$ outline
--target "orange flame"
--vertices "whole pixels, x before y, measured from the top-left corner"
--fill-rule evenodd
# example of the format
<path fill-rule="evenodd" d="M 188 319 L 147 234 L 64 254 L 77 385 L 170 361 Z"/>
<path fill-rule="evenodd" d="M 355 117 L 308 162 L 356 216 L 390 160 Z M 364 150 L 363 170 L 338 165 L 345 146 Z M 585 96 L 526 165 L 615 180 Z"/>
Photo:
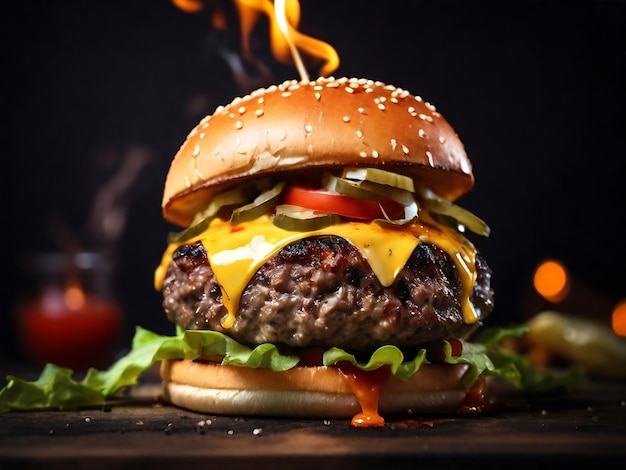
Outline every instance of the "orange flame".
<path fill-rule="evenodd" d="M 201 0 L 172 0 L 173 4 L 181 10 L 187 13 L 197 13 L 204 8 L 203 1 Z"/>
<path fill-rule="evenodd" d="M 247 57 L 251 57 L 251 52 L 249 40 L 253 29 L 262 14 L 266 15 L 270 22 L 270 37 L 272 53 L 277 60 L 286 63 L 295 63 L 303 81 L 307 81 L 308 77 L 300 58 L 298 51 L 303 51 L 307 56 L 323 60 L 324 64 L 320 70 L 320 76 L 328 76 L 339 67 L 339 58 L 335 49 L 325 42 L 303 34 L 297 30 L 300 20 L 301 8 L 298 0 L 233 0 L 240 18 L 242 53 Z M 175 6 L 188 13 L 196 13 L 204 8 L 206 0 L 172 0 Z M 223 24 L 223 18 L 213 18 L 214 27 Z M 213 15 L 220 15 L 219 11 Z"/>

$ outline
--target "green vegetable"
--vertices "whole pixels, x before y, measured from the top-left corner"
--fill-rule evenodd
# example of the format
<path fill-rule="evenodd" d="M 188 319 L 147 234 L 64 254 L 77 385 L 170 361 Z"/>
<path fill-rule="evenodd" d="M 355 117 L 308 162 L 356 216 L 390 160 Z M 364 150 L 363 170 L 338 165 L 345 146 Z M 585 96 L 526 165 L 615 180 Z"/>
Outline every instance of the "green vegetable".
<path fill-rule="evenodd" d="M 489 226 L 481 219 L 469 211 L 461 207 L 443 199 L 439 198 L 436 194 L 429 190 L 421 190 L 423 197 L 424 195 L 423 207 L 430 212 L 451 218 L 476 234 L 484 236 L 489 236 L 490 232 Z"/>
<path fill-rule="evenodd" d="M 108 398 L 113 398 L 125 388 L 136 384 L 142 374 L 159 360 L 176 358 L 193 359 L 203 356 L 224 356 L 222 364 L 256 368 L 260 367 L 278 371 L 288 370 L 297 364 L 298 356 L 282 355 L 273 344 L 264 344 L 252 349 L 242 345 L 221 333 L 205 330 L 184 331 L 178 328 L 176 336 L 162 336 L 138 327 L 129 353 L 117 361 L 106 371 L 90 369 L 82 381 L 73 380 L 71 370 L 48 364 L 35 382 L 25 381 L 13 376 L 7 376 L 7 384 L 0 392 L 0 412 L 19 410 L 67 409 L 102 406 Z M 470 343 L 463 340 L 463 353 L 459 356 L 452 356 L 450 344 L 445 342 L 445 362 L 469 364 L 471 372 L 466 378 L 469 386 L 481 374 L 503 378 L 528 393 L 546 393 L 558 390 L 572 390 L 576 383 L 577 376 L 558 377 L 533 369 L 523 357 L 501 348 L 498 344 L 504 336 L 521 336 L 526 332 L 524 327 L 503 329 L 486 329 Z M 419 351 L 415 357 L 406 359 L 401 351 L 394 346 L 383 346 L 374 352 L 367 362 L 359 362 L 353 355 L 334 347 L 324 353 L 324 364 L 330 366 L 346 360 L 365 370 L 371 370 L 384 365 L 389 365 L 393 374 L 400 379 L 406 379 L 428 362 L 425 358 L 425 350 Z"/>
<path fill-rule="evenodd" d="M 202 233 L 208 227 L 210 223 L 223 207 L 243 204 L 251 200 L 255 193 L 258 193 L 258 184 L 265 184 L 265 179 L 260 182 L 256 182 L 240 185 L 234 188 L 219 193 L 213 197 L 207 209 L 195 215 L 194 219 L 188 228 L 180 232 L 174 233 L 170 233 L 168 237 L 168 243 L 178 243 L 192 238 Z"/>
<path fill-rule="evenodd" d="M 233 210 L 231 221 L 232 225 L 236 225 L 240 223 L 256 219 L 262 215 L 272 211 L 277 204 L 279 196 L 285 184 L 284 182 L 280 182 L 272 188 L 263 192 L 255 198 L 253 202 L 240 207 Z"/>
<path fill-rule="evenodd" d="M 587 373 L 620 381 L 626 381 L 626 339 L 615 334 L 607 325 L 585 318 L 569 316 L 555 311 L 545 311 L 539 313 L 528 321 L 528 341 L 532 344 L 542 345 L 552 353 L 584 369 Z"/>
<path fill-rule="evenodd" d="M 360 186 L 359 182 L 352 181 L 342 178 L 337 177 L 328 173 L 324 173 L 322 180 L 322 185 L 325 189 L 336 192 L 341 194 L 359 199 L 368 200 L 379 200 L 380 196 Z"/>
<path fill-rule="evenodd" d="M 368 181 L 393 187 L 405 190 L 413 193 L 415 190 L 413 179 L 407 176 L 377 168 L 348 168 L 343 171 L 342 177 L 353 180 Z"/>
<path fill-rule="evenodd" d="M 39 378 L 33 382 L 28 382 L 13 376 L 7 376 L 7 384 L 0 392 L 0 411 L 21 410 L 62 409 L 101 406 L 109 398 L 126 387 L 136 384 L 141 375 L 159 360 L 177 358 L 194 359 L 204 355 L 224 355 L 223 364 L 251 367 L 264 367 L 279 371 L 291 368 L 298 362 L 298 357 L 281 355 L 275 345 L 265 344 L 251 349 L 236 342 L 225 335 L 211 331 L 178 331 L 176 336 L 162 336 L 138 327 L 135 334 L 130 352 L 116 362 L 106 371 L 89 370 L 83 380 L 79 382 L 71 379 L 72 371 L 52 364 L 46 365 Z"/>
<path fill-rule="evenodd" d="M 326 189 L 335 191 L 341 194 L 359 199 L 380 201 L 382 199 L 390 199 L 403 205 L 404 207 L 404 218 L 399 220 L 393 220 L 385 214 L 386 219 L 376 221 L 376 222 L 389 223 L 395 225 L 401 225 L 412 221 L 418 216 L 418 207 L 413 193 L 408 190 L 382 183 L 373 182 L 367 180 L 353 181 L 326 173 L 323 177 L 322 182 L 322 186 Z M 379 177 L 381 172 L 386 176 L 402 178 L 407 178 L 399 175 L 381 170 L 376 170 Z M 410 184 L 405 182 L 405 186 L 412 186 L 412 179 Z M 372 169 L 367 168 L 358 171 L 361 172 Z M 346 174 L 354 174 L 355 170 Z M 377 180 L 384 180 L 380 176 Z"/>
<path fill-rule="evenodd" d="M 276 210 L 272 220 L 275 225 L 285 230 L 296 231 L 311 231 L 318 230 L 331 225 L 339 223 L 340 217 L 336 214 L 321 212 L 292 205 L 284 204 L 276 206 Z"/>

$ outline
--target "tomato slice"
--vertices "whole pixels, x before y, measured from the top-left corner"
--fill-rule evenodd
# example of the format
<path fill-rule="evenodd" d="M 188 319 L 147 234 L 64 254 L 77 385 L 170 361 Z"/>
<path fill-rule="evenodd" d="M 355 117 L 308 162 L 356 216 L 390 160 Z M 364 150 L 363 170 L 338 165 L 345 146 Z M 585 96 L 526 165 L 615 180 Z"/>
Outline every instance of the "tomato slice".
<path fill-rule="evenodd" d="M 372 220 L 387 217 L 393 220 L 402 219 L 404 216 L 404 209 L 402 205 L 392 200 L 373 201 L 355 198 L 332 191 L 324 189 L 314 189 L 301 186 L 292 185 L 285 189 L 283 195 L 283 203 L 298 206 L 318 211 L 334 213 L 348 218 L 360 220 Z"/>

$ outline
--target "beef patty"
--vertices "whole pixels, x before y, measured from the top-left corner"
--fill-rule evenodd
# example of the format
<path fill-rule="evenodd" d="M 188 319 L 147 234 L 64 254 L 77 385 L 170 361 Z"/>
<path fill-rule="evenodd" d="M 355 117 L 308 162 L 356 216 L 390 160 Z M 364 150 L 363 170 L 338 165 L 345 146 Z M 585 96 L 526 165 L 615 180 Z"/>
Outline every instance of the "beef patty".
<path fill-rule="evenodd" d="M 173 254 L 173 262 L 169 265 L 163 287 L 163 305 L 169 320 L 187 329 L 208 329 L 222 332 L 243 344 L 253 346 L 267 342 L 292 347 L 337 347 L 357 353 L 370 351 L 382 345 L 391 344 L 409 350 L 440 340 L 466 336 L 474 326 L 464 323 L 461 305 L 462 287 L 455 265 L 448 254 L 433 244 L 423 242 L 418 245 L 392 285 L 383 287 L 359 250 L 345 239 L 333 235 L 300 240 L 285 247 L 259 269 L 244 289 L 232 328 L 224 329 L 219 322 L 228 314 L 221 300 L 221 292 L 208 260 L 205 249 L 200 242 L 181 246 Z M 476 257 L 477 279 L 470 299 L 481 321 L 493 310 L 493 291 L 491 285 L 491 271 L 481 256 Z"/>

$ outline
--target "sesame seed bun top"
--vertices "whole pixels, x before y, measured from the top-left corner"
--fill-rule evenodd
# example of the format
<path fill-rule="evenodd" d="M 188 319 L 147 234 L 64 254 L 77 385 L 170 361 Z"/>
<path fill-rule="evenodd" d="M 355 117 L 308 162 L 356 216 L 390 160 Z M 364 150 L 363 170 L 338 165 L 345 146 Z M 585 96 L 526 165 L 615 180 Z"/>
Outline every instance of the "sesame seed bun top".
<path fill-rule="evenodd" d="M 402 89 L 365 79 L 321 78 L 308 82 L 290 81 L 251 93 L 217 109 L 212 115 L 206 117 L 192 130 L 172 161 L 166 180 L 162 202 L 163 214 L 166 220 L 182 226 L 189 226 L 195 214 L 205 208 L 213 194 L 248 178 L 283 172 L 300 172 L 308 170 L 352 166 L 382 167 L 413 177 L 417 184 L 426 185 L 440 196 L 451 201 L 466 193 L 474 184 L 472 168 L 461 141 L 451 126 L 432 105 Z"/>

